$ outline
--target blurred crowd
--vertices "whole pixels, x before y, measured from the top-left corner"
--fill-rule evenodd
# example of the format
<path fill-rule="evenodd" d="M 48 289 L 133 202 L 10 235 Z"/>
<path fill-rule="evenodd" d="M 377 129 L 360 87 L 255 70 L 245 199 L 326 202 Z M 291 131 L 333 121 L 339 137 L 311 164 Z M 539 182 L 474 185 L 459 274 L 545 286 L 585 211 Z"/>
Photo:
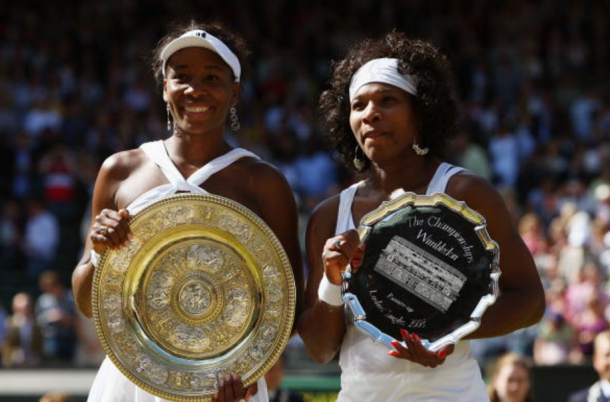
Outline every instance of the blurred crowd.
<path fill-rule="evenodd" d="M 98 2 L 24 0 L 3 5 L 0 15 L 0 271 L 0 324 L 2 365 L 96 364 L 102 355 L 90 322 L 76 313 L 69 290 L 69 276 L 78 259 L 88 223 L 88 204 L 99 165 L 109 154 L 167 136 L 165 111 L 160 89 L 149 67 L 151 50 L 172 20 L 217 18 L 244 35 L 253 53 L 247 66 L 238 114 L 242 129 L 227 134 L 231 141 L 260 155 L 285 172 L 300 205 L 304 223 L 314 205 L 356 179 L 329 157 L 333 153 L 324 147 L 324 130 L 316 109 L 318 96 L 328 83 L 330 61 L 343 55 L 351 41 L 364 36 L 377 36 L 394 28 L 434 43 L 447 53 L 453 66 L 462 111 L 458 133 L 448 158 L 493 182 L 506 198 L 516 225 L 535 259 L 547 293 L 547 313 L 540 325 L 500 338 L 473 342 L 473 352 L 482 361 L 513 351 L 533 358 L 536 364 L 589 364 L 594 334 L 609 328 L 610 218 L 610 70 L 609 24 L 610 2 L 585 0 L 440 1 L 344 0 L 329 2 L 321 0 L 210 1 L 193 7 L 188 1 L 111 0 Z"/>

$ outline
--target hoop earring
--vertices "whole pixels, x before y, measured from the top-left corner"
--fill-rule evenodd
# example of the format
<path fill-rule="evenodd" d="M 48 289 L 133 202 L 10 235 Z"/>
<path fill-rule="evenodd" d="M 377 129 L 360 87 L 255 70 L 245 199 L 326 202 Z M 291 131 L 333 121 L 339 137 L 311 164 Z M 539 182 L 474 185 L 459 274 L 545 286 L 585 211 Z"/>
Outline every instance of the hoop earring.
<path fill-rule="evenodd" d="M 171 133 L 172 129 L 171 116 L 169 106 L 170 105 L 166 104 L 167 118 L 167 131 Z"/>
<path fill-rule="evenodd" d="M 238 131 L 241 127 L 237 113 L 236 109 L 235 107 L 231 107 L 229 111 L 230 112 L 230 116 L 229 117 L 231 122 L 230 123 L 230 127 L 232 131 Z"/>
<path fill-rule="evenodd" d="M 359 158 L 358 155 L 358 151 L 361 151 L 360 147 L 357 145 L 355 149 L 355 155 L 353 159 L 353 164 L 357 172 L 361 172 L 364 169 L 365 165 L 365 161 Z"/>
<path fill-rule="evenodd" d="M 429 152 L 429 148 L 428 147 L 422 148 L 421 149 L 415 140 L 412 145 L 412 147 L 415 152 L 418 156 L 424 156 Z"/>

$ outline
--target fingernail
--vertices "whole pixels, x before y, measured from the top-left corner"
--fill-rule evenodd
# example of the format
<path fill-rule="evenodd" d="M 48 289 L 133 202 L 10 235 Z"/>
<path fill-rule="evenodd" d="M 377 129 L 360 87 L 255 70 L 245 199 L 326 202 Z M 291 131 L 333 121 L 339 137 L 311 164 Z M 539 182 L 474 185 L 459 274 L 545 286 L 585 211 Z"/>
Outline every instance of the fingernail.
<path fill-rule="evenodd" d="M 398 347 L 400 345 L 398 341 L 394 340 L 393 340 L 390 342 L 393 346 Z"/>
<path fill-rule="evenodd" d="M 420 337 L 417 334 L 413 333 L 412 332 L 411 337 L 414 341 L 418 342 L 420 341 Z"/>
<path fill-rule="evenodd" d="M 401 336 L 405 339 L 409 337 L 409 333 L 404 329 L 401 328 L 400 330 Z"/>
<path fill-rule="evenodd" d="M 446 350 L 442 349 L 444 350 L 441 350 L 438 354 L 438 355 L 440 359 L 444 359 L 445 358 L 447 354 Z"/>
<path fill-rule="evenodd" d="M 393 350 L 388 353 L 391 356 L 397 356 L 400 354 L 397 351 Z"/>

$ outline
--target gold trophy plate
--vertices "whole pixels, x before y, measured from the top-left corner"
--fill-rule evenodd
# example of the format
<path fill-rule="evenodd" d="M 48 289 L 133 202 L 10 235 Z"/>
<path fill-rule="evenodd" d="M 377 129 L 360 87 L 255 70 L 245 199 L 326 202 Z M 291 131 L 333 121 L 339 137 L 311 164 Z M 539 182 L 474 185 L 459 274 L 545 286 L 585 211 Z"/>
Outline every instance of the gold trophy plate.
<path fill-rule="evenodd" d="M 92 304 L 96 330 L 106 353 L 120 371 L 139 387 L 157 396 L 174 401 L 209 401 L 217 389 L 217 380 L 227 374 L 239 374 L 246 387 L 256 382 L 277 360 L 289 339 L 293 324 L 296 301 L 296 290 L 291 265 L 281 244 L 269 227 L 254 213 L 234 201 L 214 195 L 178 194 L 160 200 L 133 216 L 130 225 L 133 236 L 128 247 L 118 251 L 108 250 L 103 254 L 93 280 Z"/>

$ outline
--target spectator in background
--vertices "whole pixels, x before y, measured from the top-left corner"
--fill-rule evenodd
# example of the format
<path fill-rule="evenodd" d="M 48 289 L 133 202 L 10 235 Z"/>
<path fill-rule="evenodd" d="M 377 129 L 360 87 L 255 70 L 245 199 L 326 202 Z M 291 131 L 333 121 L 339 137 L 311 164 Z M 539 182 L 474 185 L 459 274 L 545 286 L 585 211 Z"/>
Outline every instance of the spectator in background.
<path fill-rule="evenodd" d="M 15 153 L 12 147 L 11 140 L 8 132 L 5 132 L 0 128 L 0 202 L 3 198 L 10 197 L 14 178 L 15 160 Z M 0 126 L 1 128 L 1 111 L 0 109 Z M 0 107 L 1 108 L 1 100 L 2 96 L 0 93 Z"/>
<path fill-rule="evenodd" d="M 105 353 L 96 332 L 94 321 L 88 318 L 78 310 L 76 310 L 75 325 L 75 329 L 78 340 L 76 354 L 74 362 L 76 366 L 83 367 L 99 367 L 105 357 Z"/>
<path fill-rule="evenodd" d="M 489 160 L 489 157 L 484 148 L 475 141 L 470 131 L 462 130 L 457 135 L 454 142 L 455 152 L 458 156 L 456 163 L 460 166 L 478 175 L 491 182 L 493 176 L 491 164 Z"/>
<path fill-rule="evenodd" d="M 599 376 L 599 380 L 588 388 L 574 393 L 569 396 L 568 402 L 600 402 L 610 401 L 610 331 L 603 331 L 595 336 L 594 346 L 593 367 Z"/>
<path fill-rule="evenodd" d="M 36 169 L 36 162 L 40 154 L 40 149 L 25 132 L 16 132 L 13 137 L 14 147 L 14 156 L 13 161 L 14 165 L 12 169 L 14 173 L 12 184 L 11 194 L 14 198 L 21 199 L 30 196 L 33 192 L 38 180 L 38 173 Z"/>
<path fill-rule="evenodd" d="M 490 376 L 489 387 L 489 394 L 490 402 L 534 402 L 531 369 L 532 364 L 529 359 L 515 353 L 508 353 L 499 358 L 493 368 Z"/>
<path fill-rule="evenodd" d="M 313 135 L 304 141 L 304 151 L 301 156 L 297 157 L 294 164 L 298 178 L 298 185 L 297 190 L 302 198 L 304 207 L 309 211 L 313 209 L 320 201 L 334 194 L 338 191 L 337 184 L 337 168 L 321 145 L 321 139 L 318 135 Z"/>
<path fill-rule="evenodd" d="M 582 211 L 578 212 L 573 204 L 567 204 L 562 210 L 569 210 L 574 208 L 574 212 L 571 216 L 569 212 L 564 216 L 555 219 L 558 220 L 563 220 L 562 229 L 566 235 L 566 243 L 561 247 L 557 248 L 558 256 L 558 271 L 560 276 L 570 285 L 582 282 L 583 268 L 593 257 L 588 245 L 591 234 L 590 227 L 590 220 L 587 213 Z"/>
<path fill-rule="evenodd" d="M 602 299 L 599 289 L 595 289 L 585 297 L 585 303 L 583 311 L 579 313 L 572 318 L 575 327 L 577 331 L 577 339 L 579 348 L 582 355 L 582 362 L 590 362 L 593 354 L 593 346 L 595 335 L 609 329 L 609 325 L 605 314 L 606 304 Z"/>
<path fill-rule="evenodd" d="M 28 293 L 20 292 L 13 297 L 12 306 L 12 314 L 7 318 L 5 323 L 7 332 L 5 340 L 1 343 L 2 357 L 2 365 L 6 367 L 25 366 L 35 366 L 41 362 L 42 352 L 42 336 L 41 329 L 36 320 L 34 312 L 34 303 L 32 297 Z"/>
<path fill-rule="evenodd" d="M 591 86 L 581 95 L 572 102 L 570 111 L 572 120 L 572 128 L 577 140 L 587 143 L 593 142 L 594 137 L 594 127 L 595 123 L 594 118 L 601 105 L 600 102 L 597 87 Z"/>
<path fill-rule="evenodd" d="M 7 328 L 7 313 L 6 309 L 5 309 L 1 299 L 0 300 L 0 363 L 2 360 L 2 346 L 4 342 L 6 336 Z"/>
<path fill-rule="evenodd" d="M 59 274 L 55 271 L 46 271 L 40 277 L 39 283 L 42 294 L 37 298 L 35 312 L 37 322 L 41 329 L 43 337 L 43 351 L 46 362 L 53 364 L 67 364 L 72 362 L 74 358 L 76 347 L 75 318 L 74 303 L 71 290 L 64 287 Z"/>
<path fill-rule="evenodd" d="M 567 311 L 567 318 L 572 324 L 576 325 L 581 316 L 590 305 L 592 295 L 597 295 L 604 309 L 610 302 L 610 298 L 607 294 L 603 286 L 604 282 L 599 265 L 591 259 L 583 264 L 577 272 L 577 280 L 568 284 L 565 295 Z"/>
<path fill-rule="evenodd" d="M 282 354 L 276 362 L 265 375 L 265 378 L 267 385 L 269 397 L 269 402 L 304 402 L 302 395 L 297 392 L 286 389 L 281 387 L 285 372 L 284 370 L 285 360 L 285 355 Z"/>
<path fill-rule="evenodd" d="M 20 246 L 22 238 L 21 215 L 19 204 L 15 199 L 9 199 L 2 205 L 2 209 L 0 217 L 0 257 L 11 259 L 17 259 L 20 254 Z"/>
<path fill-rule="evenodd" d="M 534 357 L 536 364 L 547 365 L 574 362 L 580 359 L 580 353 L 576 347 L 576 330 L 567 320 L 567 307 L 565 299 L 566 286 L 563 280 L 559 278 L 555 278 L 549 281 L 545 294 L 546 300 L 546 311 L 545 316 L 538 328 L 538 335 L 534 344 Z"/>
<path fill-rule="evenodd" d="M 521 237 L 528 248 L 534 257 L 535 260 L 538 255 L 545 253 L 547 250 L 547 242 L 542 222 L 538 216 L 535 213 L 531 212 L 522 216 L 519 222 L 518 230 Z"/>
<path fill-rule="evenodd" d="M 61 220 L 75 218 L 81 216 L 82 209 L 78 208 L 79 194 L 80 189 L 77 177 L 80 168 L 76 163 L 75 156 L 71 150 L 64 144 L 56 144 L 44 155 L 39 164 L 39 168 L 41 175 L 42 185 L 47 209 Z"/>
<path fill-rule="evenodd" d="M 517 182 L 518 175 L 520 167 L 520 152 L 518 140 L 512 131 L 511 132 L 506 124 L 502 124 L 494 134 L 489 143 L 489 150 L 494 176 L 494 183 L 497 187 L 502 188 L 506 187 L 513 188 Z"/>
<path fill-rule="evenodd" d="M 24 128 L 26 132 L 35 142 L 39 141 L 42 134 L 45 130 L 50 129 L 55 132 L 59 131 L 62 122 L 62 118 L 57 107 L 48 96 L 38 100 L 33 104 L 24 118 Z"/>
<path fill-rule="evenodd" d="M 579 351 L 575 357 L 573 353 L 576 343 L 576 331 L 566 320 L 562 314 L 555 312 L 551 312 L 545 317 L 539 327 L 537 336 L 534 345 L 534 359 L 537 365 L 548 365 L 565 364 L 570 363 L 573 359 L 575 363 L 579 358 Z"/>
<path fill-rule="evenodd" d="M 39 402 L 71 402 L 73 401 L 68 395 L 63 393 L 52 392 L 44 395 L 40 398 Z"/>
<path fill-rule="evenodd" d="M 60 229 L 58 219 L 46 209 L 43 200 L 39 198 L 31 197 L 26 202 L 27 213 L 23 243 L 23 252 L 25 257 L 26 271 L 26 275 L 29 281 L 35 283 L 42 272 L 52 269 L 60 239 Z"/>

